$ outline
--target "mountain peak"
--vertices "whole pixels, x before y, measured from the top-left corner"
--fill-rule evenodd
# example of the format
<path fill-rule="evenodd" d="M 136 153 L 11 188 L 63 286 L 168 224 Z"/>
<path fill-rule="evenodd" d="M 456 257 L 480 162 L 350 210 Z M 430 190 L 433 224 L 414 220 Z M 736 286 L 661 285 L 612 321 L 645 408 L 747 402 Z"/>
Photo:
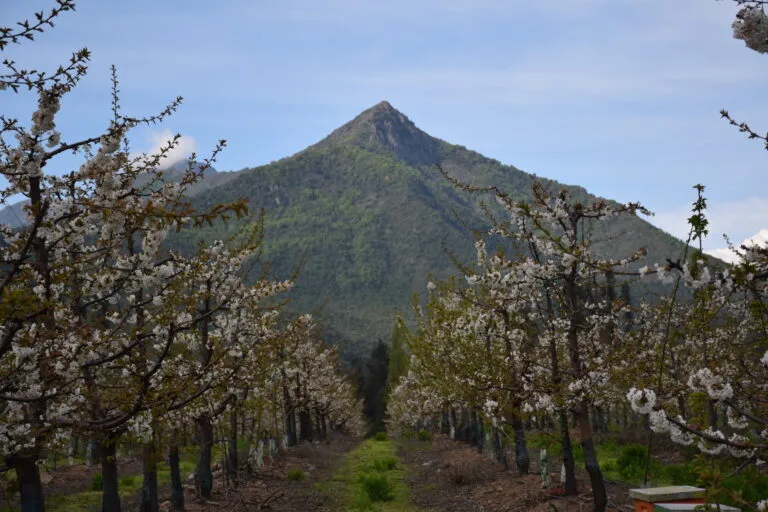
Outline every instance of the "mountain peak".
<path fill-rule="evenodd" d="M 317 145 L 319 146 L 352 145 L 377 153 L 389 153 L 410 165 L 432 165 L 438 162 L 437 147 L 440 141 L 419 129 L 409 118 L 395 108 L 387 101 L 382 101 L 362 112 L 351 121 L 338 128 Z"/>
<path fill-rule="evenodd" d="M 370 111 L 383 112 L 394 112 L 399 113 L 388 101 L 384 100 L 375 105 L 369 109 Z"/>

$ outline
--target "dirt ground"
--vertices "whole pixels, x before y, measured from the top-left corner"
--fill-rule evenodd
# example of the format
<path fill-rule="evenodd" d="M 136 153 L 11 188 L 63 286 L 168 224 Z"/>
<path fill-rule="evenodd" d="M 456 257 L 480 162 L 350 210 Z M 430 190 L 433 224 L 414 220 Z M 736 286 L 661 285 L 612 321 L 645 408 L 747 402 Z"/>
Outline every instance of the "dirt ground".
<path fill-rule="evenodd" d="M 542 489 L 538 465 L 532 461 L 530 475 L 516 475 L 514 469 L 505 472 L 501 465 L 481 455 L 472 447 L 438 436 L 431 442 L 408 441 L 402 445 L 401 456 L 413 469 L 407 481 L 413 493 L 413 503 L 425 511 L 510 512 L 524 512 L 590 511 L 592 507 L 590 488 L 586 478 L 579 478 L 579 495 L 566 497 L 558 496 L 548 489 Z M 628 495 L 628 488 L 617 484 L 608 484 L 609 512 L 628 512 L 633 510 Z"/>
<path fill-rule="evenodd" d="M 338 469 L 343 460 L 343 455 L 359 443 L 360 438 L 334 433 L 327 442 L 300 445 L 284 452 L 272 463 L 267 465 L 258 472 L 245 475 L 246 483 L 238 490 L 226 490 L 221 477 L 215 481 L 213 496 L 211 502 L 206 502 L 195 496 L 192 484 L 188 485 L 185 500 L 186 510 L 192 512 L 204 512 L 226 510 L 243 512 L 256 511 L 287 512 L 335 512 L 339 510 L 333 497 L 318 490 L 314 484 L 329 480 Z M 288 480 L 287 473 L 295 469 L 301 469 L 307 477 L 300 481 Z"/>
<path fill-rule="evenodd" d="M 478 453 L 476 449 L 438 435 L 432 442 L 400 441 L 399 455 L 407 471 L 406 482 L 411 490 L 413 504 L 422 512 L 446 511 L 481 512 L 541 512 L 590 511 L 592 507 L 590 487 L 584 474 L 579 479 L 580 495 L 566 497 L 558 496 L 555 490 L 541 488 L 537 462 L 532 462 L 530 475 L 517 475 L 514 469 L 504 470 L 501 465 Z M 299 445 L 284 452 L 257 472 L 242 474 L 243 484 L 236 490 L 227 490 L 221 471 L 215 471 L 214 491 L 211 501 L 205 501 L 196 496 L 193 481 L 185 482 L 185 509 L 191 512 L 231 511 L 314 512 L 336 512 L 342 510 L 343 496 L 334 496 L 327 485 L 341 466 L 345 454 L 360 443 L 360 438 L 334 433 L 328 442 Z M 51 480 L 45 486 L 46 494 L 74 493 L 90 489 L 92 474 L 99 470 L 95 467 L 75 466 L 68 468 L 59 468 L 50 475 Z M 609 512 L 632 512 L 627 486 L 608 484 Z M 120 472 L 140 471 L 140 460 L 121 461 Z M 167 485 L 161 491 L 161 510 L 169 510 L 169 489 Z M 138 510 L 138 495 L 133 499 L 125 499 L 123 504 L 126 511 Z M 300 468 L 306 477 L 298 481 L 288 480 L 287 473 Z"/>

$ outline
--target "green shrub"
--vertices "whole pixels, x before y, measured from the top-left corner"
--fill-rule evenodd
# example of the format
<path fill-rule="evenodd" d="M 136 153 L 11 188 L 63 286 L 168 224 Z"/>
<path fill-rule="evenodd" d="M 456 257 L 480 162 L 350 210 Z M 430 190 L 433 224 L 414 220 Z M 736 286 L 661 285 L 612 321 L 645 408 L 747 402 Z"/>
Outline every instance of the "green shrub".
<path fill-rule="evenodd" d="M 123 489 L 127 489 L 135 487 L 134 486 L 134 477 L 130 476 L 126 476 L 128 477 L 124 477 L 119 480 L 119 488 Z"/>
<path fill-rule="evenodd" d="M 94 474 L 91 480 L 91 490 L 94 491 L 103 491 L 103 477 L 101 473 L 98 473 Z"/>
<path fill-rule="evenodd" d="M 674 464 L 672 465 L 668 465 L 661 468 L 661 475 L 663 479 L 675 485 L 696 485 L 698 479 L 695 473 L 694 473 L 690 464 Z"/>
<path fill-rule="evenodd" d="M 580 443 L 571 441 L 571 445 L 573 456 L 575 462 L 584 462 L 584 456 L 583 449 Z"/>
<path fill-rule="evenodd" d="M 394 499 L 393 486 L 384 475 L 364 475 L 366 474 L 360 476 L 359 481 L 363 490 L 364 490 L 372 502 L 385 501 L 390 501 Z"/>
<path fill-rule="evenodd" d="M 373 469 L 377 471 L 382 472 L 393 470 L 397 467 L 397 459 L 393 457 L 387 457 L 387 458 L 374 461 L 373 465 Z"/>
<path fill-rule="evenodd" d="M 420 441 L 431 441 L 432 439 L 432 434 L 428 431 L 424 429 L 422 429 L 418 431 L 417 435 L 417 439 Z"/>
<path fill-rule="evenodd" d="M 303 481 L 306 476 L 305 472 L 298 468 L 296 468 L 289 471 L 288 471 L 286 476 L 288 480 L 295 481 Z"/>
<path fill-rule="evenodd" d="M 387 441 L 387 433 L 385 432 L 377 432 L 373 437 L 374 440 L 377 441 Z"/>
<path fill-rule="evenodd" d="M 354 495 L 353 501 L 352 510 L 363 512 L 373 510 L 373 503 L 366 491 L 362 489 L 358 489 Z"/>
<path fill-rule="evenodd" d="M 646 447 L 636 444 L 630 444 L 623 447 L 620 455 L 617 461 L 617 468 L 619 473 L 624 479 L 631 480 L 636 480 L 642 478 L 645 472 L 646 465 L 648 461 Z"/>
<path fill-rule="evenodd" d="M 749 502 L 755 502 L 768 496 L 768 475 L 761 472 L 756 466 L 752 465 L 743 469 L 741 472 L 728 478 L 723 482 L 723 487 L 729 491 L 724 493 L 722 502 L 733 505 L 738 506 L 738 503 L 733 502 L 726 497 L 729 495 L 740 494 L 743 499 Z"/>
<path fill-rule="evenodd" d="M 609 440 L 600 444 L 598 447 L 599 452 L 606 453 L 606 454 L 611 453 L 615 453 L 619 452 L 619 448 L 614 440 Z"/>

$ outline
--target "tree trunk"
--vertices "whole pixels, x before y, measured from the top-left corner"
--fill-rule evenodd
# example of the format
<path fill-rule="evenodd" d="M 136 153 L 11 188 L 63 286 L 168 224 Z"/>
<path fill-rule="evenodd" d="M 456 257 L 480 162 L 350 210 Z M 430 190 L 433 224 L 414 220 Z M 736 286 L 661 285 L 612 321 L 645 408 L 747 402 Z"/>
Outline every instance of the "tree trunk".
<path fill-rule="evenodd" d="M 299 413 L 299 419 L 300 437 L 301 441 L 312 441 L 313 437 L 311 415 L 306 409 L 301 409 Z"/>
<path fill-rule="evenodd" d="M 199 446 L 200 452 L 197 469 L 196 484 L 200 496 L 206 499 L 210 499 L 213 485 L 212 462 L 213 429 L 211 419 L 208 415 L 203 415 L 197 420 L 199 431 Z"/>
<path fill-rule="evenodd" d="M 476 413 L 476 419 L 477 443 L 477 447 L 478 453 L 482 454 L 485 448 L 485 427 L 483 419 L 480 415 Z"/>
<path fill-rule="evenodd" d="M 43 512 L 45 509 L 43 492 L 39 469 L 36 463 L 37 456 L 33 454 L 34 455 L 9 457 L 6 461 L 7 464 L 15 469 L 20 496 L 21 512 Z"/>
<path fill-rule="evenodd" d="M 583 448 L 585 460 L 585 468 L 589 474 L 594 503 L 593 512 L 604 512 L 607 505 L 607 497 L 605 485 L 596 455 L 592 438 L 593 434 L 589 416 L 589 403 L 583 399 L 574 413 L 574 417 L 580 429 L 581 437 L 581 444 Z M 579 327 L 583 319 L 583 312 L 578 303 L 578 296 L 576 287 L 577 269 L 574 265 L 565 281 L 565 290 L 568 307 L 569 325 L 567 335 L 569 357 L 573 374 L 572 378 L 578 379 L 583 377 L 584 370 L 580 359 L 578 335 Z M 577 233 L 575 224 L 572 232 Z"/>
<path fill-rule="evenodd" d="M 283 388 L 283 392 L 285 412 L 285 428 L 287 440 L 287 446 L 290 447 L 297 445 L 297 428 L 295 414 L 293 408 L 293 406 L 288 388 L 284 384 Z"/>
<path fill-rule="evenodd" d="M 99 464 L 101 460 L 101 454 L 100 456 L 101 448 L 101 444 L 98 438 L 94 436 L 89 440 L 88 445 L 88 451 L 89 463 L 93 465 Z"/>
<path fill-rule="evenodd" d="M 604 411 L 602 407 L 595 407 L 594 409 L 596 426 L 596 430 L 603 433 L 607 432 L 607 428 Z"/>
<path fill-rule="evenodd" d="M 582 402 L 578 410 L 580 430 L 582 439 L 581 444 L 583 449 L 585 461 L 585 468 L 589 474 L 594 503 L 593 512 L 604 512 L 607 505 L 607 496 L 605 484 L 603 477 L 597 458 L 592 436 L 592 429 L 589 421 L 588 406 L 586 402 Z"/>
<path fill-rule="evenodd" d="M 493 437 L 492 441 L 495 458 L 498 462 L 502 464 L 505 470 L 510 468 L 507 459 L 502 440 L 502 434 L 501 436 L 502 427 L 494 427 L 492 433 Z"/>
<path fill-rule="evenodd" d="M 322 434 L 324 439 L 327 439 L 328 434 L 326 414 L 322 414 L 321 417 L 321 422 Z"/>
<path fill-rule="evenodd" d="M 563 463 L 565 467 L 565 495 L 578 495 L 577 482 L 575 472 L 575 464 L 569 430 L 567 415 L 566 411 L 561 410 L 559 414 L 562 440 L 563 459 Z"/>
<path fill-rule="evenodd" d="M 168 455 L 171 481 L 171 509 L 175 512 L 184 512 L 184 492 L 182 484 L 182 480 L 180 470 L 180 459 L 177 433 L 175 433 L 171 441 Z"/>
<path fill-rule="evenodd" d="M 158 480 L 157 477 L 157 456 L 155 443 L 152 441 L 143 446 L 142 450 L 143 460 L 143 482 L 141 494 L 140 512 L 159 512 Z"/>
<path fill-rule="evenodd" d="M 70 457 L 75 459 L 78 455 L 79 451 L 79 440 L 80 440 L 79 436 L 73 435 L 71 439 Z"/>
<path fill-rule="evenodd" d="M 520 474 L 526 474 L 529 472 L 530 464 L 530 459 L 525 440 L 525 429 L 522 421 L 518 414 L 515 414 L 513 421 L 513 426 L 515 434 L 516 464 L 518 470 Z"/>
<path fill-rule="evenodd" d="M 100 449 L 102 473 L 103 491 L 101 512 L 121 512 L 121 505 L 118 484 L 118 477 L 116 451 L 116 439 L 108 438 L 101 444 Z"/>
<path fill-rule="evenodd" d="M 479 446 L 478 423 L 478 419 L 476 410 L 472 409 L 470 413 L 469 430 L 469 441 L 472 446 Z"/>
<path fill-rule="evenodd" d="M 229 474 L 229 480 L 234 488 L 238 488 L 238 439 L 237 430 L 238 416 L 236 407 L 233 407 L 230 416 L 230 427 L 229 450 L 228 466 Z"/>

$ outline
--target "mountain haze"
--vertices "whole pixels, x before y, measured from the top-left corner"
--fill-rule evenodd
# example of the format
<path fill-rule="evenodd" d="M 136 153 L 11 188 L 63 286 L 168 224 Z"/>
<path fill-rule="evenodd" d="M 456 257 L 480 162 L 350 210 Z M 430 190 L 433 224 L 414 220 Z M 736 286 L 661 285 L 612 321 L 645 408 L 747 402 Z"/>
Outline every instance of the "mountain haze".
<path fill-rule="evenodd" d="M 387 102 L 382 102 L 365 111 L 317 143 L 296 154 L 264 166 L 244 170 L 195 196 L 194 203 L 201 208 L 242 198 L 248 199 L 252 211 L 263 207 L 266 213 L 264 256 L 274 277 L 287 278 L 302 264 L 290 307 L 298 311 L 319 311 L 338 339 L 352 342 L 354 351 L 361 350 L 379 339 L 389 340 L 395 311 L 409 312 L 413 292 L 423 293 L 431 272 L 436 280 L 458 272 L 449 254 L 468 264 L 474 260 L 472 230 L 489 226 L 480 202 L 490 200 L 487 195 L 467 193 L 452 186 L 438 170 L 436 163 L 457 180 L 477 186 L 495 185 L 519 199 L 528 199 L 535 176 L 427 134 Z M 630 232 L 631 236 L 612 240 L 604 251 L 615 256 L 628 256 L 641 246 L 648 248 L 648 263 L 679 256 L 682 243 L 637 217 L 610 224 L 608 237 Z M 554 192 L 567 187 L 578 200 L 596 199 L 581 188 L 538 178 Z M 225 236 L 236 229 L 235 222 L 208 228 L 201 235 L 206 239 Z M 178 248 L 189 248 L 201 234 L 183 233 L 171 242 Z"/>

